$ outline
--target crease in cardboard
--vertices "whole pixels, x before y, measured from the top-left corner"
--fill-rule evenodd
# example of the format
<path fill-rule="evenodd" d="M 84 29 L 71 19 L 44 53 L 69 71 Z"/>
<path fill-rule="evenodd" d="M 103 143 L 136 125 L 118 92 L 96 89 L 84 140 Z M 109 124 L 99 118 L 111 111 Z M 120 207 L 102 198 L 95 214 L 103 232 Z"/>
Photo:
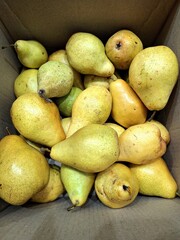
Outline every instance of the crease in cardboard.
<path fill-rule="evenodd" d="M 17 32 L 16 29 L 18 29 L 18 32 L 22 33 L 19 35 L 23 35 L 29 38 L 32 38 L 32 34 L 28 28 L 24 26 L 22 22 L 18 17 L 7 3 L 7 2 L 3 0 L 4 1 L 0 1 L 0 15 L 0 19 L 6 29 L 8 33 L 11 37 L 12 40 L 15 40 L 12 33 Z M 7 27 L 5 23 L 5 22 L 7 23 L 8 22 L 11 31 L 8 31 Z M 13 26 L 16 26 L 16 28 L 13 28 Z M 3 10 L 3 12 L 1 12 L 2 8 Z M 8 18 L 8 21 L 5 20 Z M 18 38 L 18 36 L 15 37 Z"/>
<path fill-rule="evenodd" d="M 172 11 L 168 10 L 171 9 L 174 7 L 175 1 L 174 2 L 171 7 L 170 9 L 169 4 L 168 5 L 168 7 L 166 7 L 166 3 L 163 1 L 158 1 L 153 11 L 151 11 L 144 21 L 141 27 L 141 32 L 144 32 L 144 28 L 145 30 L 150 23 L 154 17 L 155 14 L 156 16 L 156 12 L 160 12 L 162 17 L 162 12 L 159 11 L 162 9 L 163 9 L 163 15 L 166 16 L 161 25 L 159 25 L 159 28 L 156 35 L 154 39 L 158 38 L 157 37 L 157 36 L 165 24 L 166 21 L 168 17 L 168 13 Z M 167 1 L 168 4 L 169 2 Z"/>

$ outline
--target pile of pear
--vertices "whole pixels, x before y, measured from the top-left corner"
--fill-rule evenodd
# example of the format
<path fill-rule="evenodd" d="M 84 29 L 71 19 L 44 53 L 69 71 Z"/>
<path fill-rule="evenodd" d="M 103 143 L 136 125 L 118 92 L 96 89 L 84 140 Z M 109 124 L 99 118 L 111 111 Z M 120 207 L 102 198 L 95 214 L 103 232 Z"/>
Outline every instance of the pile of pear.
<path fill-rule="evenodd" d="M 8 134 L 0 139 L 0 198 L 12 205 L 22 205 L 29 201 L 40 203 L 52 202 L 67 194 L 71 203 L 69 210 L 83 205 L 89 200 L 91 192 L 95 194 L 102 204 L 111 208 L 120 208 L 130 205 L 138 195 L 144 195 L 172 199 L 178 196 L 178 185 L 163 157 L 170 143 L 170 134 L 165 125 L 155 119 L 155 113 L 165 108 L 178 79 L 179 69 L 177 57 L 169 46 L 161 45 L 143 48 L 143 44 L 140 38 L 130 30 L 123 29 L 111 35 L 105 43 L 92 33 L 84 32 L 75 33 L 68 39 L 64 48 L 50 53 L 46 49 L 41 43 L 35 40 L 17 40 L 13 45 L 18 58 L 24 68 L 13 81 L 15 98 L 10 110 L 11 119 L 17 134 Z"/>

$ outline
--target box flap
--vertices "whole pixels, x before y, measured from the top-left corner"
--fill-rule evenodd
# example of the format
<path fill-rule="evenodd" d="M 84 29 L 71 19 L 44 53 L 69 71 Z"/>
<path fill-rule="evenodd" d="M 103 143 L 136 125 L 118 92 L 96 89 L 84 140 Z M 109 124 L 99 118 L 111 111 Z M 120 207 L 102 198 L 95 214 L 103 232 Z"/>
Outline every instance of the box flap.
<path fill-rule="evenodd" d="M 2 21 L 8 30 L 14 41 L 18 39 L 24 39 L 31 38 L 39 40 L 41 43 L 45 44 L 47 48 L 63 48 L 66 42 L 72 33 L 79 31 L 87 31 L 93 33 L 102 39 L 106 40 L 115 32 L 123 28 L 127 28 L 135 32 L 142 40 L 145 45 L 152 45 L 152 44 L 168 15 L 175 1 L 161 0 L 150 0 L 146 1 L 142 0 L 136 1 L 137 0 L 128 1 L 128 5 L 126 0 L 118 0 L 110 1 L 106 0 L 102 1 L 91 1 L 87 0 L 83 1 L 78 0 L 74 1 L 68 1 L 64 0 L 60 1 L 39 1 L 5 0 L 0 2 L 0 15 Z"/>

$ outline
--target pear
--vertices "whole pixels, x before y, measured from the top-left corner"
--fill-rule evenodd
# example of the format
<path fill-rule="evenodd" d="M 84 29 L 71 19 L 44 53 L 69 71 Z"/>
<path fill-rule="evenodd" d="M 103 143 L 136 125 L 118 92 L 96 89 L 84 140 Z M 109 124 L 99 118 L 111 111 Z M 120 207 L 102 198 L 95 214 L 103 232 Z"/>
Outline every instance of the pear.
<path fill-rule="evenodd" d="M 156 125 L 152 124 L 148 124 L 144 123 L 145 124 L 139 124 L 132 126 L 127 129 L 120 135 L 119 140 L 119 146 L 120 150 L 119 161 L 124 161 L 136 164 L 145 164 L 151 162 L 152 160 L 157 158 L 163 156 L 166 151 L 166 143 L 161 136 L 161 133 L 159 129 Z"/>
<path fill-rule="evenodd" d="M 103 86 L 107 88 L 108 90 L 109 88 L 109 86 L 111 82 L 117 79 L 117 77 L 113 74 L 112 76 L 108 77 L 103 77 L 92 75 L 84 75 L 84 87 L 87 88 L 91 86 Z"/>
<path fill-rule="evenodd" d="M 42 98 L 36 93 L 25 93 L 16 99 L 13 103 L 11 107 L 10 113 L 12 121 L 14 125 L 18 132 L 26 138 L 33 142 L 41 144 L 50 147 L 62 140 L 65 139 L 65 135 L 64 131 L 62 127 L 60 115 L 58 108 L 55 103 L 47 101 L 43 98 Z"/>
<path fill-rule="evenodd" d="M 106 54 L 111 61 L 114 65 L 116 69 L 127 70 L 129 67 L 134 57 L 143 49 L 143 45 L 141 40 L 135 33 L 131 31 L 126 29 L 121 29 L 123 30 L 118 31 L 111 36 L 107 41 L 105 45 L 105 48 Z"/>
<path fill-rule="evenodd" d="M 40 42 L 33 40 L 18 40 L 14 43 L 14 47 L 17 54 L 17 56 L 22 65 L 28 68 L 38 68 L 48 60 L 48 56 L 47 52 L 45 48 Z"/>
<path fill-rule="evenodd" d="M 58 167 L 54 166 L 50 166 L 50 171 L 49 180 L 47 184 L 42 190 L 38 192 L 34 195 L 31 197 L 31 201 L 34 202 L 41 203 L 45 203 L 55 201 L 59 196 L 65 192 L 65 189 L 61 179 L 61 175 L 60 170 Z"/>
<path fill-rule="evenodd" d="M 36 69 L 25 69 L 27 70 L 23 70 L 17 77 L 14 82 L 14 92 L 16 97 L 18 97 L 25 93 L 30 92 L 37 92 L 38 88 L 37 79 L 37 74 L 38 70 Z"/>
<path fill-rule="evenodd" d="M 64 95 L 68 94 L 72 87 L 73 83 L 73 73 L 70 67 L 66 64 L 55 61 L 49 61 L 41 65 L 41 66 L 38 70 L 37 78 L 38 84 L 38 91 L 40 95 L 44 95 L 46 98 L 59 97 L 66 96 Z"/>
<path fill-rule="evenodd" d="M 92 123 L 104 124 L 107 120 L 111 112 L 112 104 L 112 97 L 110 93 L 105 87 L 99 86 L 91 86 L 80 93 L 76 99 L 72 107 L 71 121 L 67 135 L 68 138 L 70 136 L 82 127 Z"/>
<path fill-rule="evenodd" d="M 122 79 L 118 79 L 110 83 L 110 92 L 112 96 L 112 106 L 111 115 L 114 120 L 121 125 L 126 128 L 130 127 L 131 126 L 145 122 L 147 117 L 147 109 L 134 91 L 129 85 L 127 82 Z"/>
<path fill-rule="evenodd" d="M 65 117 L 61 119 L 62 126 L 65 133 L 66 136 L 71 122 L 71 117 Z"/>
<path fill-rule="evenodd" d="M 117 132 L 118 138 L 119 138 L 121 134 L 125 131 L 125 128 L 124 128 L 118 124 L 110 122 L 107 122 L 103 124 L 112 128 Z"/>
<path fill-rule="evenodd" d="M 71 66 L 75 69 L 82 74 L 90 74 L 105 77 L 109 77 L 113 75 L 115 70 L 114 66 L 108 58 L 105 53 L 105 48 L 102 42 L 98 37 L 93 34 L 85 32 L 78 32 L 74 34 L 68 39 L 68 40 L 66 44 L 66 49 L 68 60 Z"/>
<path fill-rule="evenodd" d="M 111 208 L 122 208 L 132 203 L 136 198 L 138 194 L 139 190 L 139 185 L 138 180 L 134 173 L 132 172 L 130 168 L 123 164 L 119 163 L 115 163 L 105 170 L 97 174 L 95 181 L 95 191 L 100 201 L 105 205 Z"/>
<path fill-rule="evenodd" d="M 160 130 L 161 134 L 161 136 L 166 143 L 167 144 L 169 144 L 171 138 L 169 130 L 167 129 L 165 125 L 160 122 L 156 120 L 152 119 L 152 120 L 145 122 L 147 123 L 156 125 Z"/>
<path fill-rule="evenodd" d="M 45 187 L 49 180 L 49 166 L 45 157 L 38 151 L 32 147 L 27 144 L 20 136 L 16 135 L 9 135 L 2 138 L 0 142 L 0 198 L 12 205 L 21 205 L 25 203 L 35 194 Z"/>
<path fill-rule="evenodd" d="M 72 87 L 69 93 L 66 95 L 62 97 L 56 98 L 55 102 L 59 109 L 61 114 L 66 117 L 71 117 L 72 113 L 72 107 L 76 99 L 82 91 L 81 89 L 76 87 Z"/>
<path fill-rule="evenodd" d="M 68 208 L 70 210 L 75 207 L 77 206 L 81 206 L 85 204 L 88 198 L 90 192 L 94 183 L 95 177 L 95 173 L 86 173 L 68 166 L 63 164 L 61 166 L 61 175 L 62 181 L 64 186 L 73 205 L 72 207 Z"/>
<path fill-rule="evenodd" d="M 134 164 L 130 164 L 131 171 L 135 174 L 139 182 L 139 193 L 146 195 L 153 196 L 157 196 L 165 198 L 175 198 L 177 189 L 177 184 L 169 169 L 168 168 L 166 163 L 163 158 L 158 158 L 153 161 L 147 164 L 139 165 Z"/>
<path fill-rule="evenodd" d="M 99 124 L 90 124 L 78 130 L 72 135 L 64 140 L 56 144 L 51 148 L 50 157 L 55 160 L 61 162 L 61 163 L 72 167 L 81 171 L 88 172 L 92 173 L 101 171 L 105 169 L 118 160 L 119 152 L 118 138 L 117 134 L 115 130 L 107 126 Z"/>
<path fill-rule="evenodd" d="M 131 64 L 129 70 L 129 83 L 145 105 L 150 111 L 154 110 L 158 111 L 163 109 L 166 105 L 173 89 L 177 81 L 179 70 L 178 61 L 176 56 L 174 52 L 167 46 L 159 45 L 160 46 L 149 47 L 143 50 L 136 55 Z"/>
<path fill-rule="evenodd" d="M 76 87 L 80 88 L 82 91 L 84 88 L 84 86 L 82 80 L 81 74 L 71 67 L 71 66 L 68 61 L 66 50 L 62 49 L 58 50 L 49 55 L 48 61 L 49 60 L 50 61 L 58 61 L 63 63 L 66 64 L 72 68 L 73 74 L 73 86 Z"/>
<path fill-rule="evenodd" d="M 68 62 L 66 50 L 62 49 L 58 50 L 50 54 L 48 58 L 48 61 L 56 61 L 66 64 L 70 66 L 69 62 Z"/>

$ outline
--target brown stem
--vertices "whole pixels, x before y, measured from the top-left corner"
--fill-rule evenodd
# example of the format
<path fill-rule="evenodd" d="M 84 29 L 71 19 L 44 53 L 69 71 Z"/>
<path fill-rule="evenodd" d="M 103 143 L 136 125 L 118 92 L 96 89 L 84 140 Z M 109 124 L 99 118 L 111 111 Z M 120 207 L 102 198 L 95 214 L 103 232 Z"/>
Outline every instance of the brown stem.
<path fill-rule="evenodd" d="M 73 210 L 78 206 L 79 202 L 80 201 L 76 200 L 75 204 L 74 204 L 66 209 L 68 210 L 66 211 L 70 211 Z"/>
<path fill-rule="evenodd" d="M 176 196 L 180 197 L 180 193 L 178 192 L 176 192 Z"/>
<path fill-rule="evenodd" d="M 9 47 L 14 47 L 14 44 L 12 44 L 5 46 L 1 46 L 1 49 L 5 49 Z"/>
<path fill-rule="evenodd" d="M 52 100 L 48 98 L 47 98 L 45 94 L 45 90 L 44 89 L 40 89 L 38 92 L 39 96 L 45 99 L 45 101 L 50 102 L 51 104 Z"/>
<path fill-rule="evenodd" d="M 146 120 L 149 121 L 153 120 L 154 117 L 157 111 L 155 110 L 154 110 L 150 117 Z"/>
<path fill-rule="evenodd" d="M 47 152 L 51 152 L 50 149 L 42 147 L 40 147 L 40 150 L 42 153 Z"/>
<path fill-rule="evenodd" d="M 7 130 L 8 135 L 12 135 L 11 134 L 8 127 L 6 127 L 6 132 Z"/>

